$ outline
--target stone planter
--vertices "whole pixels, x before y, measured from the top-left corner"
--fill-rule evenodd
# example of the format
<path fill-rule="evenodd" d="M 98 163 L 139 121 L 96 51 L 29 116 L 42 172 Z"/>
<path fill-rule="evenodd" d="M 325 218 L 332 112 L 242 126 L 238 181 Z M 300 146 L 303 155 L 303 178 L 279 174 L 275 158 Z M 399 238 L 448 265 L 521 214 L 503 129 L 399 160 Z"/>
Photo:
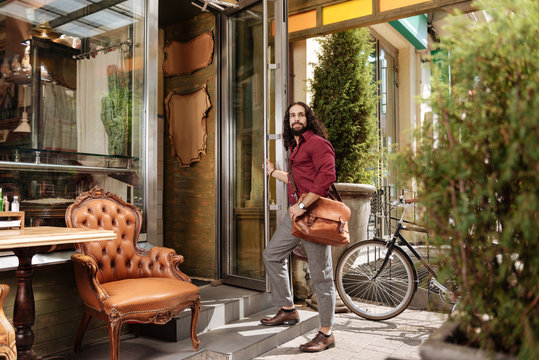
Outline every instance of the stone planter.
<path fill-rule="evenodd" d="M 370 203 L 373 193 L 377 190 L 374 186 L 366 184 L 338 183 L 334 183 L 343 201 L 351 210 L 352 215 L 348 223 L 350 234 L 350 244 L 349 246 L 359 241 L 368 239 L 367 231 L 371 209 Z M 332 247 L 332 257 L 334 274 L 339 259 L 347 248 L 348 247 Z"/>
<path fill-rule="evenodd" d="M 509 355 L 499 353 L 493 354 L 489 354 L 485 351 L 481 349 L 457 344 L 449 341 L 455 338 L 458 330 L 458 323 L 454 321 L 448 320 L 439 329 L 435 330 L 419 348 L 421 359 L 426 360 L 453 360 L 457 359 L 466 360 L 516 360 L 516 358 Z"/>
<path fill-rule="evenodd" d="M 352 215 L 349 223 L 350 239 L 352 244 L 361 240 L 367 239 L 367 230 L 370 213 L 370 202 L 372 195 L 376 190 L 375 186 L 364 184 L 334 183 L 344 203 L 351 209 Z M 303 300 L 310 297 L 314 294 L 314 289 L 311 282 L 306 261 L 297 257 L 293 257 L 292 262 L 292 278 L 295 298 L 299 300 Z M 335 270 L 338 261 L 340 257 L 346 249 L 346 247 L 333 247 L 332 252 L 333 270 Z M 345 306 L 338 301 L 337 305 L 338 309 Z"/>

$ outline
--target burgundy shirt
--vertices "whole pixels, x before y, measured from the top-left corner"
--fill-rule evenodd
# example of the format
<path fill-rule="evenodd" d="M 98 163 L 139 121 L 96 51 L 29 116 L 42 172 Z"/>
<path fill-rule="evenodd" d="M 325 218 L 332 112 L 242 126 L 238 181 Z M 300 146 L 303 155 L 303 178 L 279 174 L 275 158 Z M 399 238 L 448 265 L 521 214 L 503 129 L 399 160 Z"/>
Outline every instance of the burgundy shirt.
<path fill-rule="evenodd" d="M 299 145 L 294 141 L 290 146 L 291 153 L 289 157 L 289 164 L 292 168 L 292 175 L 298 191 L 298 198 L 301 194 L 311 192 L 327 198 L 331 185 L 336 181 L 335 168 L 335 152 L 330 142 L 323 138 L 314 134 L 312 130 L 308 130 L 300 136 Z M 289 167 L 288 184 L 288 193 L 289 201 L 291 205 L 296 203 L 296 199 L 293 195 L 293 187 L 290 180 L 290 169 Z"/>

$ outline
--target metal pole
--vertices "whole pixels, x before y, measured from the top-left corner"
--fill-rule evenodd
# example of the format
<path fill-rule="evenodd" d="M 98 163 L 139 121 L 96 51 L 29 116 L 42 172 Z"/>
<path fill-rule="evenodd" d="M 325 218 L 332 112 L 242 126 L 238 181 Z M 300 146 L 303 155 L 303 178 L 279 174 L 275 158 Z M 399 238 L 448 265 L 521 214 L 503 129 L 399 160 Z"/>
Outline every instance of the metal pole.
<path fill-rule="evenodd" d="M 269 68 L 268 63 L 268 0 L 263 0 L 263 46 L 263 115 L 264 119 L 263 130 L 264 162 L 264 247 L 267 246 L 269 239 L 269 180 L 267 175 L 265 159 L 268 158 L 268 106 L 269 97 L 268 99 L 268 72 Z M 269 284 L 266 278 L 266 291 L 269 291 Z"/>

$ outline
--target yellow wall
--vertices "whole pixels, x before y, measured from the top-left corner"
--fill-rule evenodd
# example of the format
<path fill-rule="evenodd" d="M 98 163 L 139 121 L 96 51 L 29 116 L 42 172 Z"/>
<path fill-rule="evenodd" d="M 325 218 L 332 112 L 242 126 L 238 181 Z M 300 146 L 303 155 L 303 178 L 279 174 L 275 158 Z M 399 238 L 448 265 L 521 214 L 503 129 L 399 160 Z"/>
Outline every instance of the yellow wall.
<path fill-rule="evenodd" d="M 325 7 L 322 10 L 323 25 L 325 25 L 338 22 L 356 18 L 372 14 L 373 11 L 372 6 L 372 0 L 353 0 L 341 3 Z"/>
<path fill-rule="evenodd" d="M 379 3 L 380 8 L 379 11 L 381 12 L 400 8 L 421 3 L 423 3 L 431 1 L 432 0 L 380 0 Z"/>

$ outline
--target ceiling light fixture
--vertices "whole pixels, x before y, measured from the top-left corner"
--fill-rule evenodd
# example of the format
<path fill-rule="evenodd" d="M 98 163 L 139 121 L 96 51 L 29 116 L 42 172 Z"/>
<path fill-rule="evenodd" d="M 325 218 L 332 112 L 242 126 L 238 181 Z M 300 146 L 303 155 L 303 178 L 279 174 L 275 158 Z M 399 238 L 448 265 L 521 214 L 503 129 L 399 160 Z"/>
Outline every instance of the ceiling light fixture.
<path fill-rule="evenodd" d="M 61 34 L 58 32 L 52 29 L 52 28 L 48 22 L 44 22 L 28 31 L 28 34 L 35 37 L 52 40 L 59 38 Z"/>

